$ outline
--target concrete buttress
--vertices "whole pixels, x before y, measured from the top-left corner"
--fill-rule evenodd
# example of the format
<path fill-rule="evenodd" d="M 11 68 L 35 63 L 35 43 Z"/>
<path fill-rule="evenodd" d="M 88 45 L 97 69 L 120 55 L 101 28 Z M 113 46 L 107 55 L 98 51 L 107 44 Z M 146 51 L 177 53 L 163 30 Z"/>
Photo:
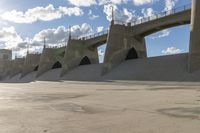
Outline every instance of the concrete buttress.
<path fill-rule="evenodd" d="M 199 70 L 200 70 L 200 7 L 199 9 L 200 4 L 200 0 L 192 0 L 192 7 L 191 24 L 190 40 L 189 57 L 188 62 L 188 66 L 189 72 L 193 72 Z"/>
<path fill-rule="evenodd" d="M 68 72 L 76 67 L 81 66 L 79 65 L 95 64 L 99 63 L 97 48 L 95 47 L 88 47 L 87 43 L 86 42 L 88 41 L 83 40 L 79 40 L 71 39 L 71 37 L 69 37 L 68 44 L 65 50 L 64 63 L 61 74 L 61 76 L 63 76 Z"/>
<path fill-rule="evenodd" d="M 145 40 L 144 37 L 138 35 L 134 36 L 132 29 L 129 24 L 128 26 L 115 24 L 111 24 L 109 33 L 108 35 L 107 46 L 105 54 L 104 62 L 104 66 L 102 70 L 102 75 L 106 74 L 107 73 L 117 66 L 122 62 L 129 59 L 144 58 L 146 58 L 147 57 Z"/>

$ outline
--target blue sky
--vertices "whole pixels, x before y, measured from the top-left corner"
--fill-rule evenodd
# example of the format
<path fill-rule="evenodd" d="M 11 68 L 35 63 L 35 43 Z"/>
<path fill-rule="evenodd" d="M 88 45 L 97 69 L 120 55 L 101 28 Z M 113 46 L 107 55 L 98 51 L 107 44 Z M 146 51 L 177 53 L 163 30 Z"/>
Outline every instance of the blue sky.
<path fill-rule="evenodd" d="M 112 5 L 115 11 L 115 19 L 119 19 L 126 22 L 130 21 L 159 12 L 191 3 L 191 0 L 0 0 L 0 48 L 6 48 L 14 50 L 18 56 L 25 56 L 27 44 L 29 46 L 31 51 L 42 51 L 42 40 L 45 35 L 48 45 L 54 46 L 66 42 L 68 33 L 68 27 L 72 25 L 72 31 L 73 35 L 83 36 L 86 34 L 92 34 L 98 31 L 104 30 L 108 28 L 111 15 L 111 11 L 109 7 Z M 189 39 L 189 25 L 185 25 L 165 30 L 147 37 L 146 40 L 148 56 L 156 56 L 168 54 L 173 54 L 188 51 Z M 102 60 L 105 49 L 105 45 L 99 48 L 99 52 Z"/>

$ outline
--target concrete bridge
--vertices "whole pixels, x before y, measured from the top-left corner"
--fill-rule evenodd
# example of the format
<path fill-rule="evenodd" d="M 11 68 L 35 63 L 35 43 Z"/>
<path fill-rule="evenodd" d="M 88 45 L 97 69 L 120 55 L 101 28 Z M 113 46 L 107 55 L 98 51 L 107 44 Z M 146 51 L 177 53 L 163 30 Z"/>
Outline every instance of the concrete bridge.
<path fill-rule="evenodd" d="M 21 61 L 22 65 L 23 63 L 23 70 L 18 70 L 22 68 L 22 67 L 10 68 L 8 73 L 11 75 L 21 72 L 23 76 L 32 71 L 37 70 L 37 76 L 41 75 L 49 70 L 62 67 L 61 76 L 63 76 L 71 70 L 81 65 L 95 64 L 99 63 L 97 47 L 98 47 L 106 43 L 107 44 L 103 66 L 102 71 L 102 75 L 106 74 L 109 72 L 125 60 L 141 58 L 147 58 L 147 53 L 146 48 L 145 37 L 156 32 L 169 28 L 181 25 L 190 24 L 191 22 L 191 37 L 189 54 L 188 63 L 188 71 L 192 72 L 200 69 L 200 37 L 198 37 L 200 30 L 200 10 L 196 5 L 200 5 L 200 1 L 196 0 L 193 0 L 191 12 L 191 5 L 188 5 L 168 11 L 164 12 L 145 18 L 134 21 L 135 22 L 126 23 L 114 20 L 112 20 L 109 30 L 103 32 L 88 36 L 79 38 L 75 38 L 70 35 L 67 46 L 64 46 L 60 48 L 50 48 L 44 47 L 42 54 L 37 56 L 35 55 L 27 55 L 25 62 Z M 20 61 L 16 60 L 14 62 L 15 65 L 17 62 L 19 67 Z"/>
<path fill-rule="evenodd" d="M 125 60 L 139 58 L 147 58 L 146 46 L 145 41 L 145 37 L 156 32 L 179 25 L 190 24 L 191 14 L 191 5 L 187 5 L 180 8 L 172 9 L 174 10 L 164 12 L 150 17 L 141 19 L 133 22 L 127 23 L 122 22 L 113 20 L 108 31 L 104 31 L 100 33 L 85 37 L 73 39 L 75 38 L 72 38 L 69 39 L 68 47 L 66 49 L 65 61 L 64 60 L 65 64 L 63 68 L 62 75 L 65 75 L 69 71 L 75 67 L 79 66 L 81 61 L 87 57 L 89 61 L 85 64 L 93 64 L 98 63 L 97 47 L 106 43 L 107 43 L 107 46 L 105 54 L 104 62 L 104 66 L 102 72 L 103 75 L 109 72 L 115 67 Z"/>

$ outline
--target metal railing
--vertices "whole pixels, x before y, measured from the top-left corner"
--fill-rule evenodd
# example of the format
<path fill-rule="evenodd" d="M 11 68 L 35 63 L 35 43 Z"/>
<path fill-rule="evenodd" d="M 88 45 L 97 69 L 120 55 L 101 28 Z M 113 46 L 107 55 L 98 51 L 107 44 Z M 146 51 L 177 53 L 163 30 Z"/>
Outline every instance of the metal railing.
<path fill-rule="evenodd" d="M 125 22 L 120 20 L 114 20 L 114 24 L 124 25 L 129 26 L 127 25 L 132 26 L 138 25 L 140 24 L 154 20 L 164 17 L 178 13 L 191 9 L 191 3 L 186 5 L 179 7 L 171 9 L 173 10 L 164 11 L 159 13 L 155 13 L 151 16 L 140 18 L 134 21 L 129 22 Z"/>
<path fill-rule="evenodd" d="M 29 50 L 28 54 L 40 55 L 42 53 L 40 52 L 31 51 L 31 53 Z"/>
<path fill-rule="evenodd" d="M 63 44 L 53 45 L 55 46 L 46 45 L 45 48 L 50 48 L 55 49 L 62 48 L 66 47 L 66 44 L 62 43 Z"/>
<path fill-rule="evenodd" d="M 140 18 L 134 21 L 129 22 L 125 22 L 121 20 L 114 20 L 114 24 L 124 25 L 129 26 L 133 26 L 137 25 L 150 21 L 155 20 L 159 18 L 165 17 L 170 15 L 178 13 L 191 9 L 191 3 L 186 5 L 179 7 L 171 9 L 173 10 L 164 11 L 159 13 L 155 13 L 151 16 Z M 78 40 L 87 40 L 101 36 L 108 34 L 109 29 L 107 29 L 107 30 L 90 35 L 86 36 L 79 37 L 81 36 L 72 36 L 71 39 Z"/>
<path fill-rule="evenodd" d="M 78 40 L 87 40 L 101 36 L 108 34 L 108 30 L 104 30 L 104 31 L 96 33 L 91 35 L 80 37 L 76 36 L 72 36 L 71 39 Z"/>

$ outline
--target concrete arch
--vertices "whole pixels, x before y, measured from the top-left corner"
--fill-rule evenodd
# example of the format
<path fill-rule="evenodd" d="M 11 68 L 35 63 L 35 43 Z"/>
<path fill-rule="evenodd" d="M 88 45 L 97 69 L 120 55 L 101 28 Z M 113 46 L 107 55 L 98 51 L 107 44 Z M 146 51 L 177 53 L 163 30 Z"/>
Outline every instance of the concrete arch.
<path fill-rule="evenodd" d="M 52 67 L 52 69 L 55 69 L 62 68 L 62 64 L 58 61 L 54 63 Z"/>
<path fill-rule="evenodd" d="M 86 42 L 85 40 L 77 40 L 69 38 L 68 44 L 65 50 L 64 62 L 61 74 L 61 76 L 63 76 L 70 71 L 76 67 L 78 67 L 80 64 L 82 59 L 86 56 L 89 58 L 91 64 L 97 64 L 99 63 L 98 54 L 97 48 L 93 47 L 94 46 L 89 47 Z"/>
<path fill-rule="evenodd" d="M 102 71 L 102 75 L 104 75 L 111 71 L 113 69 L 117 66 L 124 61 L 128 60 L 135 59 L 139 58 L 139 55 L 137 51 L 134 47 L 130 47 L 132 48 L 123 49 L 114 53 L 111 57 L 109 62 L 105 64 L 104 65 Z"/>
<path fill-rule="evenodd" d="M 66 48 L 45 48 L 44 47 L 43 52 L 41 56 L 38 70 L 37 75 L 37 77 L 41 76 L 43 74 L 48 71 L 52 69 L 52 67 L 55 63 L 55 62 L 59 61 L 62 65 L 63 63 L 64 58 L 59 55 L 62 54 L 65 49 Z"/>
<path fill-rule="evenodd" d="M 136 50 L 133 46 L 128 52 L 126 56 L 125 60 L 136 59 L 138 58 L 138 55 Z"/>
<path fill-rule="evenodd" d="M 83 65 L 87 65 L 91 64 L 91 61 L 90 60 L 86 55 L 81 61 L 79 65 L 79 66 Z"/>
<path fill-rule="evenodd" d="M 34 69 L 33 71 L 38 71 L 39 65 L 37 65 Z"/>
<path fill-rule="evenodd" d="M 177 13 L 173 14 L 158 18 L 158 19 L 151 20 L 134 26 L 132 26 L 133 31 L 132 32 L 133 36 L 137 36 L 138 35 L 144 37 L 157 32 L 162 30 L 178 26 L 183 25 L 190 24 L 191 18 L 191 9 L 190 9 Z"/>

